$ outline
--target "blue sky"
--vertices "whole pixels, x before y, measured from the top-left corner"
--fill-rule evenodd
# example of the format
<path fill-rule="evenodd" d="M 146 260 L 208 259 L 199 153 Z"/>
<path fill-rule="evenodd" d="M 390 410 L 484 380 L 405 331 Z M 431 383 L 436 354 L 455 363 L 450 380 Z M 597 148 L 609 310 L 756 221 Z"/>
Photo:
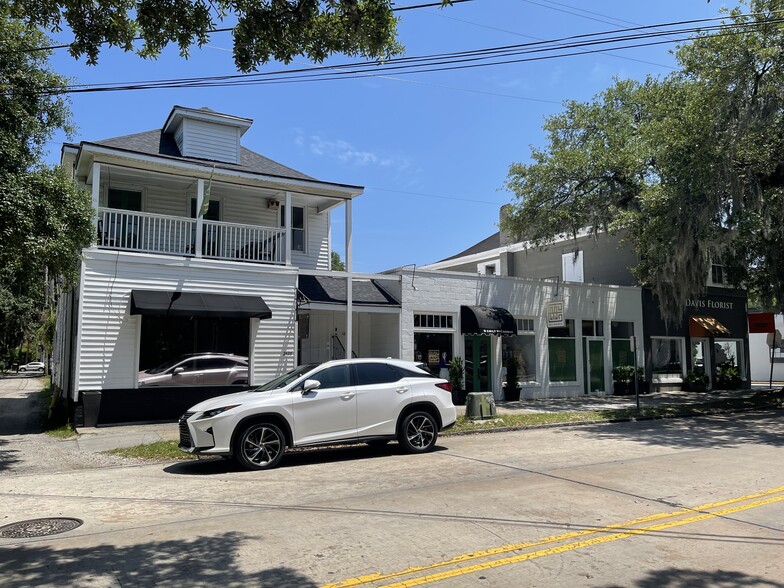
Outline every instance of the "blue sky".
<path fill-rule="evenodd" d="M 490 67 L 405 75 L 391 73 L 363 79 L 222 88 L 175 89 L 76 94 L 70 99 L 77 130 L 74 140 L 99 140 L 161 127 L 173 105 L 204 107 L 255 120 L 242 142 L 246 147 L 321 180 L 365 186 L 365 193 L 354 201 L 353 271 L 374 272 L 410 264 L 423 265 L 452 255 L 496 232 L 499 208 L 513 199 L 503 186 L 510 163 L 529 161 L 530 146 L 544 146 L 543 120 L 560 111 L 563 100 L 588 100 L 612 83 L 613 77 L 642 79 L 647 75 L 664 76 L 674 68 L 673 44 Z M 409 56 L 471 50 L 613 30 L 626 27 L 716 17 L 722 4 L 705 0 L 591 1 L 474 0 L 444 9 L 426 8 L 399 12 L 399 39 Z M 171 48 L 154 62 L 114 49 L 104 50 L 96 67 L 75 60 L 61 49 L 50 59 L 53 69 L 79 83 L 116 83 L 165 78 L 234 74 L 229 33 L 214 34 L 208 46 L 194 50 L 186 62 Z M 333 217 L 333 246 L 342 254 L 344 226 L 342 208 Z M 48 163 L 57 163 L 63 136 L 49 145 Z M 357 60 L 339 56 L 327 62 L 333 65 Z M 69 41 L 67 32 L 52 37 L 55 42 Z M 271 63 L 259 71 L 282 69 L 282 64 Z M 301 58 L 288 67 L 309 65 Z M 421 3 L 398 1 L 398 7 Z"/>

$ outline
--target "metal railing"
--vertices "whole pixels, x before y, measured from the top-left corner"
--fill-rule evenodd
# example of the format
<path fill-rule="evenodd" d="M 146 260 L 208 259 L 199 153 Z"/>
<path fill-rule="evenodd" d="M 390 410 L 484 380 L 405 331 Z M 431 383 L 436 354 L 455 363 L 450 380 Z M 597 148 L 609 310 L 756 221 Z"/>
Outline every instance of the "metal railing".
<path fill-rule="evenodd" d="M 97 243 L 98 247 L 149 253 L 159 253 L 175 255 L 196 256 L 196 236 L 197 224 L 196 219 L 106 208 L 98 208 L 98 230 Z M 202 224 L 202 244 L 200 256 L 208 258 L 278 264 L 285 264 L 285 229 L 274 227 L 230 223 L 204 220 Z"/>

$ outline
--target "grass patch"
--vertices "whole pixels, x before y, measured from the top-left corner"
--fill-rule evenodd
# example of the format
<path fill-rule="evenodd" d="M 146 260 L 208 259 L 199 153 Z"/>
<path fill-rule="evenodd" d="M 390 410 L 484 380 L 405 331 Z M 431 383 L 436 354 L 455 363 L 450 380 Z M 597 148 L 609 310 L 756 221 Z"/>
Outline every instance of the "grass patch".
<path fill-rule="evenodd" d="M 45 407 L 41 415 L 41 423 L 42 431 L 48 435 L 60 439 L 67 439 L 78 435 L 72 423 L 66 419 L 64 421 L 64 412 L 58 410 L 58 402 L 54 395 L 54 388 L 50 382 L 38 392 L 41 406 Z"/>
<path fill-rule="evenodd" d="M 159 461 L 179 461 L 196 459 L 196 456 L 184 452 L 179 449 L 177 441 L 159 441 L 153 443 L 124 448 L 113 449 L 106 452 L 110 454 L 130 458 Z"/>
<path fill-rule="evenodd" d="M 739 398 L 712 400 L 708 398 L 703 402 L 695 404 L 671 405 L 662 405 L 654 407 L 628 408 L 593 411 L 570 411 L 550 413 L 531 413 L 498 415 L 495 419 L 483 421 L 470 420 L 464 416 L 459 416 L 454 427 L 444 434 L 474 432 L 505 428 L 520 428 L 556 424 L 563 424 L 585 422 L 607 422 L 623 420 L 705 416 L 730 411 L 749 410 L 757 408 L 781 408 L 784 404 L 784 389 L 776 391 L 761 391 L 747 398 Z"/>

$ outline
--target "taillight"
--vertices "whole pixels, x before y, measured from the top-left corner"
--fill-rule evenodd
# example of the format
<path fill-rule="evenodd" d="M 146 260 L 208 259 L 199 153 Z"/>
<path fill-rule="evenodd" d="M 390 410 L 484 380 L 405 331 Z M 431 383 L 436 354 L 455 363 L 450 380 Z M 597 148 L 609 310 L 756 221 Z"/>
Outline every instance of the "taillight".
<path fill-rule="evenodd" d="M 452 391 L 452 387 L 450 383 L 444 382 L 445 383 L 440 383 L 434 384 L 438 387 L 446 391 L 451 393 Z"/>

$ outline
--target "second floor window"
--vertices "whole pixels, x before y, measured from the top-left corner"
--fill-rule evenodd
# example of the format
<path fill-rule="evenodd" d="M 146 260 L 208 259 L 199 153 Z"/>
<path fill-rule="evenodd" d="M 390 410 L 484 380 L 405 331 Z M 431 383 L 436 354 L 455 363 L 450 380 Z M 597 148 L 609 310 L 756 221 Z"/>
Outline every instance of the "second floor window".
<path fill-rule="evenodd" d="M 712 283 L 718 285 L 725 284 L 724 268 L 723 265 L 713 264 L 711 267 L 711 279 Z"/>
<path fill-rule="evenodd" d="M 294 251 L 305 252 L 305 216 L 303 207 L 292 206 L 293 213 L 292 218 L 292 250 Z M 286 222 L 286 210 L 285 206 L 281 206 L 281 226 L 285 228 Z"/>

